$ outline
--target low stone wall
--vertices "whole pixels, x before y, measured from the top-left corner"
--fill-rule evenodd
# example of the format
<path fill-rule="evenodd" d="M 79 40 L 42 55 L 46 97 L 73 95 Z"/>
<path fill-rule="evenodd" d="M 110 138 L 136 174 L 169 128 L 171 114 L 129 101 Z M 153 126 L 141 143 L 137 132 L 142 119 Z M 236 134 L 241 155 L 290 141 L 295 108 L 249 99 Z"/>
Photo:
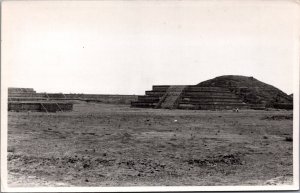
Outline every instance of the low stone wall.
<path fill-rule="evenodd" d="M 72 111 L 73 109 L 73 103 L 41 103 L 41 111 L 45 112 L 45 111 L 49 112 L 66 111 Z"/>
<path fill-rule="evenodd" d="M 137 95 L 121 95 L 99 94 L 75 94 L 53 93 L 37 93 L 31 88 L 8 88 L 8 101 L 33 101 L 38 102 L 42 100 L 47 100 L 54 101 L 58 100 L 61 101 L 76 100 L 80 100 L 88 102 L 98 102 L 114 104 L 129 104 L 133 101 L 136 101 L 138 97 Z"/>
<path fill-rule="evenodd" d="M 41 107 L 40 103 L 27 103 L 17 102 L 19 103 L 15 102 L 9 102 L 8 105 L 8 111 L 14 111 L 18 112 L 23 111 L 41 111 Z"/>
<path fill-rule="evenodd" d="M 9 102 L 8 105 L 8 111 L 14 111 L 18 112 L 23 111 L 28 111 L 47 112 L 68 111 L 72 111 L 73 109 L 73 105 L 72 103 L 50 102 Z"/>
<path fill-rule="evenodd" d="M 138 97 L 137 95 L 110 95 L 92 94 L 64 94 L 68 100 L 69 99 L 77 100 L 75 99 L 84 100 L 88 102 L 99 102 L 113 104 L 129 104 L 133 101 L 136 101 Z"/>
<path fill-rule="evenodd" d="M 138 101 L 142 102 L 155 103 L 159 102 L 159 97 L 145 96 L 138 96 Z"/>
<path fill-rule="evenodd" d="M 135 101 L 131 102 L 131 104 L 132 107 L 145 108 L 154 108 L 156 105 L 156 103 L 146 103 L 144 102 Z"/>

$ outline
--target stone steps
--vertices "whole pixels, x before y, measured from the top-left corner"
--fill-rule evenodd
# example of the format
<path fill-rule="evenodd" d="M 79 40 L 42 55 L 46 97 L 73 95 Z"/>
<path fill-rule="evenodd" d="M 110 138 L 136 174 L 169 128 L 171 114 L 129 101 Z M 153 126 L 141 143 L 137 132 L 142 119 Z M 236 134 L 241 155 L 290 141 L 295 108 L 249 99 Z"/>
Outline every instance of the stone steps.
<path fill-rule="evenodd" d="M 47 98 L 41 97 L 10 97 L 9 96 L 8 101 L 36 101 L 47 100 Z"/>
<path fill-rule="evenodd" d="M 206 92 L 216 92 L 225 93 L 229 93 L 231 92 L 227 89 L 219 87 L 202 87 L 188 86 L 185 90 L 185 92 L 197 92 L 201 91 Z"/>
<path fill-rule="evenodd" d="M 133 107 L 154 108 L 164 108 L 197 109 L 201 109 L 205 110 L 212 109 L 224 109 L 245 108 L 249 108 L 249 106 L 243 102 L 243 100 L 237 95 L 233 93 L 228 89 L 219 87 L 208 87 L 190 86 L 186 86 L 154 85 L 151 91 L 145 91 L 146 96 L 139 96 L 137 101 L 132 102 L 131 104 Z"/>
<path fill-rule="evenodd" d="M 47 96 L 43 93 L 16 93 L 12 94 L 8 94 L 8 97 L 45 97 Z"/>
<path fill-rule="evenodd" d="M 211 97 L 209 98 L 213 97 L 230 98 L 239 98 L 238 96 L 232 93 L 228 92 L 224 93 L 218 92 L 204 92 L 198 91 L 200 92 L 186 92 L 184 93 L 184 97 L 196 98 L 203 97 Z"/>
<path fill-rule="evenodd" d="M 13 92 L 8 92 L 8 95 L 14 95 L 15 93 L 15 95 L 27 93 L 28 94 L 36 94 L 36 92 L 34 91 L 28 92 L 30 91 L 26 92 L 16 91 L 11 91 Z"/>
<path fill-rule="evenodd" d="M 155 107 L 158 108 L 162 108 L 171 109 L 176 108 L 179 101 L 177 100 L 180 100 L 180 97 L 182 93 L 186 86 L 170 86 L 167 90 L 165 94 L 161 99 L 162 100 L 158 102 L 161 103 Z"/>

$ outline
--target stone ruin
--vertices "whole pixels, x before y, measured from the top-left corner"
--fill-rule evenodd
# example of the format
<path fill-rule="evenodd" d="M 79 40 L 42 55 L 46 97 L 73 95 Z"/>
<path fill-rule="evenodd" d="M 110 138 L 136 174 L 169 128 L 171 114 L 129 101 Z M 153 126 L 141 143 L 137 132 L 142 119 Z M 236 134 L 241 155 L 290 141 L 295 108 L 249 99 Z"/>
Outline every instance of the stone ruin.
<path fill-rule="evenodd" d="M 68 111 L 72 111 L 73 109 L 73 103 L 60 101 L 57 101 L 47 95 L 47 93 L 38 93 L 32 88 L 8 88 L 8 111 L 17 111 L 15 112 L 23 111 L 32 111 L 47 112 Z"/>
<path fill-rule="evenodd" d="M 146 91 L 144 96 L 138 96 L 138 100 L 131 103 L 131 107 L 155 108 L 178 109 L 192 109 L 203 110 L 220 109 L 249 108 L 249 106 L 245 103 L 236 95 L 225 88 L 217 87 L 202 87 L 189 85 L 183 86 L 178 86 L 164 85 L 160 86 L 156 85 L 153 86 L 151 91 Z"/>
<path fill-rule="evenodd" d="M 288 95 L 275 87 L 262 82 L 252 77 L 229 75 L 225 75 L 208 80 L 195 85 L 186 85 L 182 86 L 170 85 L 154 85 L 151 91 L 146 91 L 144 96 L 138 96 L 138 100 L 131 103 L 132 107 L 153 108 L 180 109 L 211 110 L 224 109 L 243 109 L 247 108 L 259 110 L 262 110 L 266 108 L 285 109 L 289 110 L 293 109 L 293 97 Z"/>
<path fill-rule="evenodd" d="M 46 112 L 67 111 L 71 111 L 73 108 L 73 103 L 76 103 L 80 101 L 87 102 L 117 104 L 130 104 L 130 102 L 137 99 L 137 95 L 122 95 L 100 94 L 80 94 L 72 93 L 68 94 L 60 93 L 37 93 L 34 89 L 30 88 L 8 88 L 8 111 L 41 111 Z"/>
<path fill-rule="evenodd" d="M 146 91 L 144 96 L 128 95 L 109 95 L 87 94 L 74 94 L 52 93 L 38 93 L 31 88 L 8 88 L 8 111 L 40 111 L 44 112 L 71 111 L 73 108 L 73 103 L 69 102 L 75 100 L 90 102 L 90 101 L 103 102 L 115 102 L 123 100 L 130 102 L 132 107 L 151 108 L 178 109 L 212 110 L 235 109 L 251 109 L 262 110 L 266 108 L 293 110 L 293 97 L 272 86 L 262 82 L 252 77 L 228 75 L 214 78 L 200 83 L 196 85 L 154 85 L 150 91 Z"/>

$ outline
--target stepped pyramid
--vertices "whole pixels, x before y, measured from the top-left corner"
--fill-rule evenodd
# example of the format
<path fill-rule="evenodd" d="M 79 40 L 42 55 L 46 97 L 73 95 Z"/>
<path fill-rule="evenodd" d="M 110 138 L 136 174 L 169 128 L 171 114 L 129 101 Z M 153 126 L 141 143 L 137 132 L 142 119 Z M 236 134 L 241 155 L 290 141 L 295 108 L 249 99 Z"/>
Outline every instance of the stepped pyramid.
<path fill-rule="evenodd" d="M 69 102 L 65 102 L 57 101 L 53 98 L 50 98 L 54 96 L 48 96 L 52 94 L 42 93 L 37 93 L 34 89 L 30 88 L 14 88 L 10 87 L 12 88 L 8 88 L 8 111 L 17 111 L 15 112 L 24 111 L 35 111 L 48 112 L 67 111 L 71 111 L 73 108 L 73 104 Z M 54 94 L 55 97 L 58 97 L 55 95 L 64 95 L 62 94 Z"/>
<path fill-rule="evenodd" d="M 177 86 L 163 85 L 159 85 L 153 86 L 151 91 L 146 91 L 144 96 L 138 96 L 138 100 L 131 103 L 132 107 L 157 108 L 166 108 L 170 109 L 174 108 L 183 109 L 200 109 L 204 110 L 245 108 L 258 109 L 272 108 L 283 109 L 293 109 L 293 97 L 288 95 L 275 87 L 262 82 L 252 77 L 229 75 L 221 76 L 202 82 L 196 85 Z"/>
<path fill-rule="evenodd" d="M 251 108 L 257 109 L 258 108 L 266 108 L 289 109 L 293 109 L 293 97 L 288 95 L 279 89 L 273 86 L 260 81 L 252 77 L 232 75 L 223 75 L 225 76 L 220 76 L 197 84 L 197 86 L 206 87 L 216 86 L 217 87 L 227 88 L 241 98 L 243 101 L 251 106 Z"/>
<path fill-rule="evenodd" d="M 174 108 L 181 109 L 197 109 L 201 110 L 220 109 L 246 108 L 249 106 L 241 100 L 236 94 L 232 93 L 229 89 L 218 87 L 204 87 L 188 85 L 177 86 L 165 85 L 159 86 L 155 85 L 157 86 L 153 86 L 151 91 L 146 91 L 144 96 L 138 96 L 138 100 L 131 103 L 132 107 L 155 108 L 165 108 L 170 109 Z"/>

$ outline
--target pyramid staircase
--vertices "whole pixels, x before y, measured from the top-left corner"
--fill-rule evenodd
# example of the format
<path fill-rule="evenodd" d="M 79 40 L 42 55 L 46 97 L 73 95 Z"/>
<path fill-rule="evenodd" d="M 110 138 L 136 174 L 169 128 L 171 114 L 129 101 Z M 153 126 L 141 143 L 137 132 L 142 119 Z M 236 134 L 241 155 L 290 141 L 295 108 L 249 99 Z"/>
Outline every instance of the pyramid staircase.
<path fill-rule="evenodd" d="M 169 109 L 177 108 L 178 107 L 178 103 L 182 94 L 184 89 L 187 86 L 170 86 L 166 91 L 166 92 L 162 98 L 161 98 L 159 102 L 156 106 L 156 108 L 160 108 Z"/>

